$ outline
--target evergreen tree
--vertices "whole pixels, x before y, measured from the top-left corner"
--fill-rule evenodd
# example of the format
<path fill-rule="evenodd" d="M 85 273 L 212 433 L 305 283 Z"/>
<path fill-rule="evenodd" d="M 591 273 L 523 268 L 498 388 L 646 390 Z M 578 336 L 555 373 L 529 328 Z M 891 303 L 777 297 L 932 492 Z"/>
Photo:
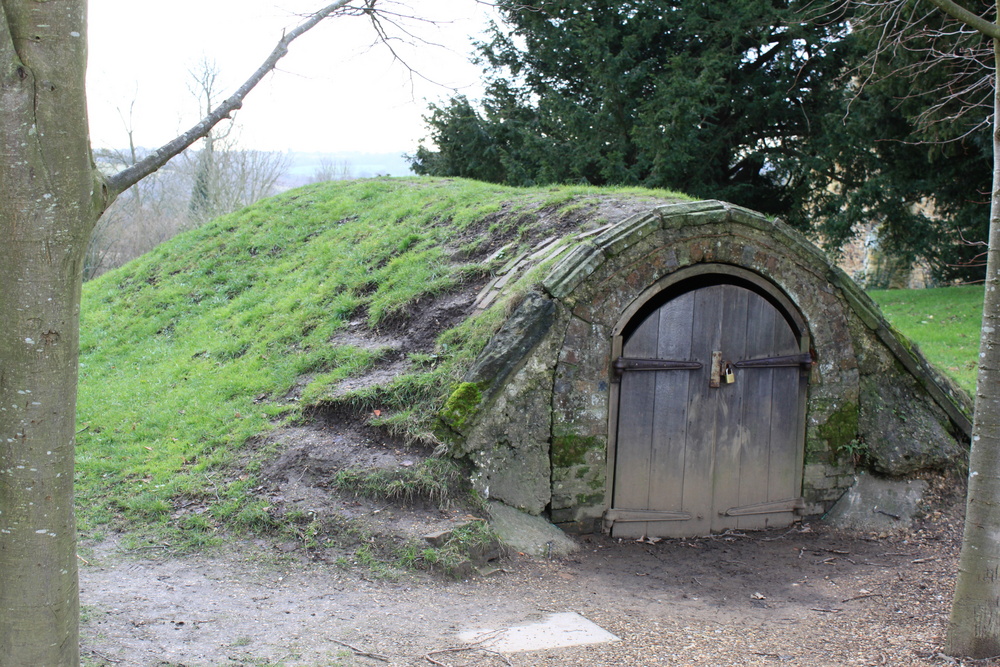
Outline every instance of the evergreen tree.
<path fill-rule="evenodd" d="M 528 6 L 512 0 L 499 2 L 503 24 L 494 24 L 477 49 L 488 80 L 485 97 L 477 106 L 462 96 L 432 107 L 426 118 L 433 146 L 422 145 L 411 159 L 415 173 L 464 177 L 515 185 L 572 182 L 673 188 L 697 197 L 722 199 L 782 217 L 796 227 L 819 232 L 831 248 L 840 247 L 861 225 L 877 224 L 883 251 L 908 262 L 925 257 L 940 278 L 974 278 L 983 270 L 967 263 L 979 250 L 962 242 L 985 239 L 984 210 L 988 185 L 989 135 L 973 131 L 958 142 L 944 143 L 922 123 L 923 104 L 895 78 L 885 78 L 861 88 L 858 81 L 871 36 L 853 33 L 845 8 L 820 13 L 812 0 L 746 0 L 696 3 L 673 0 L 541 0 Z M 929 70 L 908 85 L 931 94 L 942 84 L 942 70 Z M 918 55 L 903 53 L 879 66 L 891 71 L 912 63 Z M 957 48 L 968 48 L 969 35 L 957 37 Z M 951 139 L 969 130 L 955 125 Z"/>
<path fill-rule="evenodd" d="M 992 157 L 990 122 L 992 103 L 989 77 L 983 77 L 983 61 L 992 61 L 992 43 L 976 31 L 956 29 L 954 22 L 941 13 L 920 14 L 921 4 L 911 0 L 899 3 L 909 22 L 897 36 L 893 48 L 879 48 L 886 29 L 885 25 L 866 26 L 859 20 L 854 37 L 857 57 L 844 72 L 845 88 L 849 96 L 848 109 L 827 114 L 824 129 L 816 135 L 814 169 L 817 179 L 805 211 L 814 215 L 823 234 L 835 246 L 842 244 L 860 224 L 878 223 L 880 243 L 884 252 L 908 262 L 921 258 L 927 261 L 935 276 L 942 280 L 981 280 L 984 272 Z"/>
<path fill-rule="evenodd" d="M 822 24 L 801 20 L 796 2 L 753 0 L 702 3 L 650 1 L 544 0 L 529 7 L 507 0 L 498 3 L 506 24 L 492 26 L 488 41 L 478 45 L 481 62 L 487 67 L 488 85 L 481 113 L 460 97 L 443 106 L 433 106 L 427 119 L 437 150 L 421 146 L 412 162 L 416 173 L 456 175 L 510 183 L 578 182 L 672 187 L 699 196 L 725 199 L 769 213 L 788 215 L 803 196 L 808 140 L 817 115 L 841 103 L 842 93 L 831 81 L 842 69 L 845 29 L 843 22 Z"/>

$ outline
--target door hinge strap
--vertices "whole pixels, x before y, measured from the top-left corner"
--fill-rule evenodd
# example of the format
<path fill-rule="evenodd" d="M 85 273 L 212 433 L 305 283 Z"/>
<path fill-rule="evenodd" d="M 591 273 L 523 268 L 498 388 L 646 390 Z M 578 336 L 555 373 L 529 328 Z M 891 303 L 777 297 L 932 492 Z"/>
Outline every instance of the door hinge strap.
<path fill-rule="evenodd" d="M 692 519 L 691 513 L 682 511 L 636 510 L 615 509 L 611 508 L 605 512 L 604 519 L 606 523 L 615 522 L 671 521 L 684 521 Z"/>
<path fill-rule="evenodd" d="M 807 367 L 812 365 L 813 359 L 810 353 L 802 354 L 736 361 L 733 365 L 737 368 L 758 368 L 789 367 L 802 366 Z"/>
<path fill-rule="evenodd" d="M 764 514 L 784 512 L 797 512 L 805 508 L 805 503 L 803 497 L 760 503 L 730 508 L 718 514 L 722 516 L 744 516 Z"/>
<path fill-rule="evenodd" d="M 696 370 L 702 368 L 702 362 L 684 360 L 646 359 L 620 357 L 613 362 L 613 374 L 616 380 L 626 371 L 647 371 L 670 370 Z"/>

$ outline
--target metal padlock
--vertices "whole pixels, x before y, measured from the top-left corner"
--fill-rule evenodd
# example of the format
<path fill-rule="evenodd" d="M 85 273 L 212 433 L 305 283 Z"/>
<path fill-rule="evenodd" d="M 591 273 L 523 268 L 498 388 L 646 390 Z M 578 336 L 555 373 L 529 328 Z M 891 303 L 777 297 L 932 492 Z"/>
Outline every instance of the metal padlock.
<path fill-rule="evenodd" d="M 724 376 L 726 384 L 730 384 L 735 382 L 735 376 L 733 367 L 730 363 L 726 363 L 725 372 Z"/>

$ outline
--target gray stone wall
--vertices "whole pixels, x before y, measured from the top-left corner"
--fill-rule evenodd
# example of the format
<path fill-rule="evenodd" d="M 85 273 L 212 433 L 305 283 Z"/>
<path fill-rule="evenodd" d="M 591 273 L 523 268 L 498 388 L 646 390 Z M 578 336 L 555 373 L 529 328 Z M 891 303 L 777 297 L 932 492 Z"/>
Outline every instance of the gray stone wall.
<path fill-rule="evenodd" d="M 492 497 L 536 515 L 547 510 L 552 521 L 571 531 L 597 531 L 608 502 L 611 340 L 625 310 L 658 282 L 679 270 L 701 264 L 741 267 L 768 280 L 788 297 L 807 324 L 815 361 L 809 380 L 803 484 L 808 513 L 823 513 L 852 482 L 856 466 L 863 464 L 883 474 L 906 475 L 920 469 L 947 465 L 965 454 L 961 442 L 971 408 L 967 396 L 936 374 L 913 347 L 895 336 L 866 295 L 810 243 L 783 223 L 719 202 L 696 202 L 661 207 L 629 218 L 576 245 L 522 303 L 465 379 L 478 392 L 476 401 L 455 431 L 461 434 L 455 452 L 471 457 L 479 469 L 478 485 Z"/>

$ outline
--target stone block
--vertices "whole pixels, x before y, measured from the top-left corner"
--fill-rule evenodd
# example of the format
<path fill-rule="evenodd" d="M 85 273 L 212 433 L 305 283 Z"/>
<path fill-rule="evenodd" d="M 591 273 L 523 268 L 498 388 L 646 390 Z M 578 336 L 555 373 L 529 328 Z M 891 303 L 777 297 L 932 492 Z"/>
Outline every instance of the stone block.
<path fill-rule="evenodd" d="M 640 241 L 646 236 L 659 230 L 661 223 L 659 216 L 651 212 L 649 213 L 635 215 L 610 228 L 594 238 L 593 242 L 609 256 L 613 256 L 619 254 Z"/>
<path fill-rule="evenodd" d="M 859 433 L 867 448 L 867 455 L 874 471 L 894 476 L 902 476 L 924 469 L 944 468 L 965 457 L 965 448 L 943 427 L 944 416 L 940 410 L 933 410 L 930 401 L 920 400 L 922 392 L 914 379 L 903 376 L 882 374 L 878 376 L 868 376 L 861 379 L 862 405 L 859 420 Z"/>
<path fill-rule="evenodd" d="M 557 527 L 542 517 L 525 514 L 502 503 L 490 502 L 491 525 L 504 544 L 516 551 L 537 557 L 562 557 L 572 553 L 579 548 L 577 543 Z"/>
<path fill-rule="evenodd" d="M 540 442 L 533 443 L 519 442 L 516 448 L 506 444 L 499 444 L 479 459 L 479 470 L 483 478 L 481 483 L 488 491 L 488 497 L 499 500 L 528 514 L 539 515 L 551 501 L 550 465 L 549 460 L 548 443 Z"/>
<path fill-rule="evenodd" d="M 581 243 L 560 261 L 556 265 L 542 283 L 547 292 L 555 298 L 564 298 L 573 292 L 579 284 L 593 273 L 595 269 L 603 263 L 606 258 L 603 252 L 591 243 Z"/>
<path fill-rule="evenodd" d="M 860 474 L 855 479 L 854 483 L 827 514 L 824 520 L 836 527 L 868 532 L 901 531 L 910 528 L 914 514 L 919 510 L 920 502 L 928 484 L 922 480 L 893 480 L 880 478 L 866 474 Z"/>
<path fill-rule="evenodd" d="M 527 355 L 541 340 L 548 332 L 553 322 L 556 308 L 555 303 L 549 298 L 538 292 L 529 292 L 519 306 L 490 341 L 466 375 L 466 381 L 482 385 L 499 386 L 523 361 Z"/>

